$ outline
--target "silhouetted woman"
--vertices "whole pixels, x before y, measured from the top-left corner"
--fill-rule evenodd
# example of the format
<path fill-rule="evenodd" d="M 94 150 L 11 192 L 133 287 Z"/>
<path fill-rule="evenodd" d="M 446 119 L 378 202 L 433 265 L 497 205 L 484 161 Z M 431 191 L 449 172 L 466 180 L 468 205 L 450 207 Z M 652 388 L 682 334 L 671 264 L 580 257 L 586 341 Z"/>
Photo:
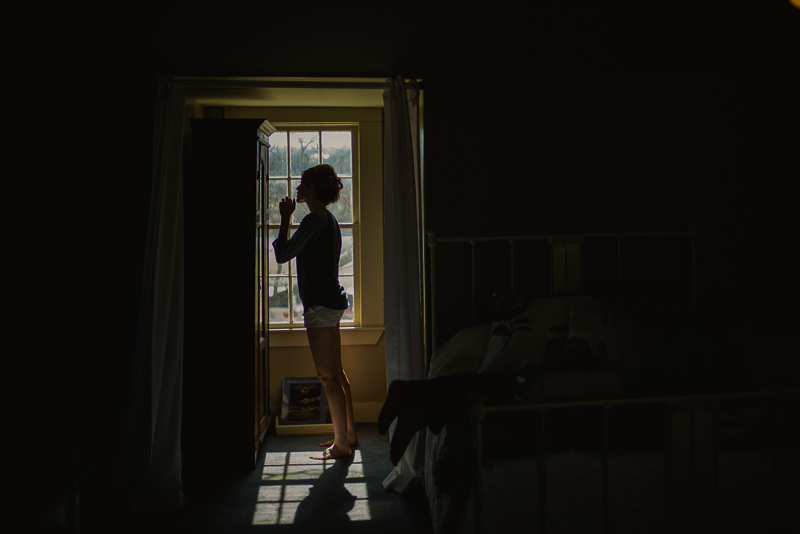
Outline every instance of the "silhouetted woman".
<path fill-rule="evenodd" d="M 304 307 L 304 323 L 317 374 L 325 389 L 334 431 L 334 440 L 319 444 L 326 448 L 322 455 L 313 459 L 331 459 L 350 455 L 358 440 L 354 427 L 352 403 L 349 382 L 342 368 L 339 323 L 348 305 L 347 296 L 338 279 L 338 272 L 342 242 L 338 221 L 326 207 L 338 200 L 343 185 L 332 166 L 323 164 L 306 170 L 302 173 L 296 200 L 286 197 L 279 202 L 281 225 L 278 238 L 272 243 L 277 263 L 284 263 L 296 258 L 299 295 Z M 304 217 L 297 231 L 289 238 L 289 226 L 297 202 L 307 204 L 310 213 Z"/>

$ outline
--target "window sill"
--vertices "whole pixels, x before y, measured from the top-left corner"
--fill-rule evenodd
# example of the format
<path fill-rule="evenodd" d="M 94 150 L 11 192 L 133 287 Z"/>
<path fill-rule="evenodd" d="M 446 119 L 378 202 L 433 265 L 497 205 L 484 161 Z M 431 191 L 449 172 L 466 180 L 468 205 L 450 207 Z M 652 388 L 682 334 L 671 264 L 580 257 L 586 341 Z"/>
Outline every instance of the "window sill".
<path fill-rule="evenodd" d="M 341 338 L 343 346 L 352 345 L 373 345 L 377 344 L 384 332 L 384 327 L 340 327 Z M 287 347 L 308 346 L 308 343 L 305 328 L 290 328 L 285 329 L 269 329 L 269 347 Z"/>

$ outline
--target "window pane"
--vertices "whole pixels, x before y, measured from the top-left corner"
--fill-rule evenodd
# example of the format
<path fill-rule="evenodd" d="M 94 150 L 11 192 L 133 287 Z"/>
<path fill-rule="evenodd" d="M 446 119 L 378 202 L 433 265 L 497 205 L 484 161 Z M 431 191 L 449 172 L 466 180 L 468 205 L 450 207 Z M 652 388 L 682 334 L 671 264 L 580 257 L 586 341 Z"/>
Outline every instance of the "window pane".
<path fill-rule="evenodd" d="M 348 178 L 342 179 L 343 187 L 340 193 L 340 199 L 327 207 L 340 223 L 352 223 L 353 219 L 352 194 L 353 196 L 352 179 Z"/>
<path fill-rule="evenodd" d="M 339 265 L 339 273 L 343 275 L 350 275 L 354 274 L 353 267 L 353 233 L 352 229 L 341 229 L 342 239 L 342 248 Z"/>
<path fill-rule="evenodd" d="M 341 322 L 354 322 L 354 316 L 353 306 L 354 298 L 354 280 L 353 276 L 340 276 L 339 281 L 346 291 L 349 307 L 345 311 Z"/>
<path fill-rule="evenodd" d="M 267 288 L 269 297 L 269 323 L 289 323 L 289 293 L 288 289 L 289 277 L 271 277 L 269 279 L 269 287 Z"/>
<path fill-rule="evenodd" d="M 352 176 L 352 136 L 351 132 L 332 132 L 322 132 L 322 152 L 323 162 L 332 165 L 339 176 Z"/>
<path fill-rule="evenodd" d="M 291 160 L 291 176 L 299 178 L 302 172 L 308 168 L 320 164 L 319 141 L 319 132 L 290 132 L 290 138 Z"/>
<path fill-rule="evenodd" d="M 303 316 L 304 308 L 300 299 L 299 294 L 299 290 L 297 284 L 296 278 L 293 277 L 293 313 L 292 322 L 295 323 L 303 324 Z"/>
<path fill-rule="evenodd" d="M 269 138 L 270 147 L 269 150 L 269 177 L 283 177 L 287 176 L 287 132 L 274 132 Z"/>
<path fill-rule="evenodd" d="M 279 273 L 278 269 L 278 265 L 275 259 L 274 251 L 272 247 L 272 241 L 277 238 L 278 230 L 268 230 L 268 274 L 272 275 Z"/>
<path fill-rule="evenodd" d="M 280 224 L 279 201 L 285 197 L 296 198 L 296 189 L 299 185 L 301 172 L 322 162 L 332 165 L 342 180 L 343 186 L 339 200 L 327 207 L 341 224 L 353 223 L 353 135 L 351 131 L 276 132 L 270 137 L 268 199 L 267 222 L 272 225 Z M 265 291 L 269 298 L 268 313 L 270 323 L 289 326 L 303 326 L 303 309 L 298 292 L 296 273 L 296 259 L 284 264 L 277 264 L 271 244 L 277 237 L 279 231 L 275 228 L 268 231 L 268 276 Z M 354 247 L 353 228 L 342 228 L 342 251 L 339 267 L 340 282 L 347 294 L 349 306 L 341 320 L 345 323 L 354 323 Z M 293 214 L 291 235 L 309 212 L 307 204 L 297 204 Z"/>
<path fill-rule="evenodd" d="M 270 179 L 269 184 L 269 216 L 268 223 L 280 224 L 280 215 L 278 206 L 281 199 L 288 196 L 288 180 L 274 180 Z"/>
<path fill-rule="evenodd" d="M 268 235 L 268 263 L 269 275 L 281 274 L 288 275 L 288 264 L 278 264 L 275 258 L 274 251 L 272 247 L 272 242 L 277 238 L 278 230 L 269 230 Z"/>

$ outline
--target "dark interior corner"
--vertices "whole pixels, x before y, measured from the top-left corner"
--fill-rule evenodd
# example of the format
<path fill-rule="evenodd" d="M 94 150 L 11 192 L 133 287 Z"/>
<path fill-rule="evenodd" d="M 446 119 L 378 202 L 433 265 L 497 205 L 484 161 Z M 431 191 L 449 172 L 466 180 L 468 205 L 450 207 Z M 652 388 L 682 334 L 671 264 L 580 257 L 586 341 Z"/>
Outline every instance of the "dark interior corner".
<path fill-rule="evenodd" d="M 82 312 L 63 317 L 68 348 L 58 354 L 43 380 L 42 412 L 48 415 L 26 434 L 23 447 L 29 465 L 19 507 L 45 531 L 69 531 L 65 498 L 79 482 L 86 525 L 133 512 L 117 506 L 130 491 L 125 465 L 144 459 L 119 457 L 117 445 L 123 439 L 121 420 L 142 416 L 124 403 L 137 358 L 135 352 L 151 186 L 156 79 L 159 74 L 218 76 L 408 76 L 425 82 L 425 218 L 441 235 L 514 233 L 648 231 L 681 227 L 698 229 L 699 327 L 726 333 L 733 354 L 740 338 L 781 340 L 788 356 L 796 354 L 798 311 L 794 253 L 795 199 L 789 188 L 797 180 L 800 113 L 794 76 L 800 13 L 788 0 L 713 7 L 644 7 L 611 13 L 594 2 L 572 3 L 570 9 L 539 8 L 529 13 L 467 11 L 457 13 L 438 5 L 398 11 L 388 20 L 373 5 L 320 7 L 320 27 L 304 17 L 299 31 L 294 19 L 307 8 L 261 3 L 252 12 L 168 3 L 167 9 L 141 14 L 79 50 L 91 69 L 108 76 L 101 91 L 91 84 L 70 88 L 74 107 L 88 110 L 68 140 L 70 173 L 79 177 L 66 193 L 74 208 L 64 252 L 69 260 L 64 298 L 82 302 Z M 494 133 L 501 133 L 518 145 L 514 152 L 488 162 Z M 98 53 L 119 50 L 113 59 Z"/>

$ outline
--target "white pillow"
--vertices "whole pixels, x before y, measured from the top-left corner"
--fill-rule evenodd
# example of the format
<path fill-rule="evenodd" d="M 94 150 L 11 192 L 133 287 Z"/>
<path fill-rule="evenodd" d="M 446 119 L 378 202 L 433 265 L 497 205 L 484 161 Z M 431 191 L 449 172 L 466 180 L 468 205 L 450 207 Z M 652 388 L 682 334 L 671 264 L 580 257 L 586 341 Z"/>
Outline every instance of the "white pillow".
<path fill-rule="evenodd" d="M 479 372 L 488 372 L 541 366 L 544 362 L 544 349 L 548 342 L 559 334 L 551 331 L 552 327 L 567 326 L 570 297 L 546 297 L 534 299 L 528 309 L 518 317 L 505 321 L 494 321 L 491 325 L 489 341 Z"/>
<path fill-rule="evenodd" d="M 633 368 L 649 363 L 652 359 L 658 337 L 636 326 L 631 322 L 630 314 L 635 312 L 624 303 L 586 298 L 573 300 L 570 306 L 569 319 L 569 337 L 580 339 L 588 343 L 593 352 L 601 355 L 600 343 L 605 345 L 608 358 L 614 362 L 623 362 L 626 367 Z"/>
<path fill-rule="evenodd" d="M 490 325 L 487 323 L 462 329 L 443 345 L 436 349 L 431 359 L 430 369 L 428 373 L 428 379 L 462 373 L 472 373 L 476 372 L 485 353 L 490 331 Z"/>

